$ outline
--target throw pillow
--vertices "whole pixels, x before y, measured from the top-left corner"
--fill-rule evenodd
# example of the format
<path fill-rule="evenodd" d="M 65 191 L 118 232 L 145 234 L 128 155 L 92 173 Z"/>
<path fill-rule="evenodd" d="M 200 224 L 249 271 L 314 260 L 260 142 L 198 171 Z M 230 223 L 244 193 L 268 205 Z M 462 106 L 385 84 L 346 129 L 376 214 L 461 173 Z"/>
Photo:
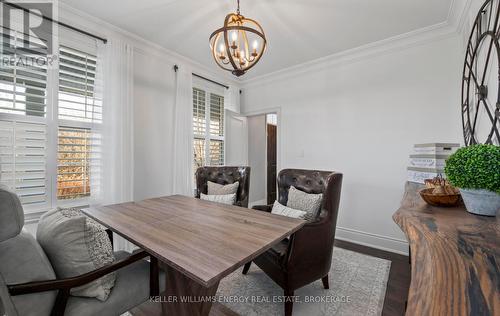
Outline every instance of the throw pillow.
<path fill-rule="evenodd" d="M 289 217 L 301 219 L 305 219 L 305 217 L 307 214 L 307 212 L 295 209 L 285 206 L 281 204 L 277 201 L 275 201 L 271 213 L 274 214 L 281 215 Z"/>
<path fill-rule="evenodd" d="M 201 200 L 205 200 L 224 204 L 233 205 L 235 204 L 236 200 L 236 193 L 223 195 L 206 195 L 202 193 L 201 192 L 200 198 Z"/>
<path fill-rule="evenodd" d="M 289 189 L 287 206 L 291 208 L 301 210 L 307 212 L 305 219 L 309 221 L 313 221 L 317 219 L 323 198 L 323 194 L 309 194 L 299 190 L 292 186 Z"/>
<path fill-rule="evenodd" d="M 223 185 L 209 181 L 207 182 L 208 188 L 208 195 L 221 195 L 236 194 L 238 190 L 239 184 L 239 182 L 231 183 L 233 184 Z"/>
<path fill-rule="evenodd" d="M 86 216 L 77 208 L 65 209 L 58 208 L 44 214 L 40 219 L 37 231 L 37 239 L 47 255 L 58 277 L 65 278 L 77 276 L 97 269 L 112 263 L 115 259 L 111 243 L 104 227 Z M 114 285 L 116 277 L 115 272 L 82 286 L 71 290 L 72 296 L 93 297 L 103 301 L 107 299 Z"/>

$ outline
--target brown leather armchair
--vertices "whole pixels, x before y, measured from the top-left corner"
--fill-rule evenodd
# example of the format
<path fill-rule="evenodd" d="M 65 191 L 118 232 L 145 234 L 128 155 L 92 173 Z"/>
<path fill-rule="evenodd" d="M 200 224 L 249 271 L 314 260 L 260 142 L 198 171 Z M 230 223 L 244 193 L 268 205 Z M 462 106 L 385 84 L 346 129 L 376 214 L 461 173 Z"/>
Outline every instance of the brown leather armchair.
<path fill-rule="evenodd" d="M 199 198 L 201 193 L 207 194 L 208 188 L 207 182 L 209 181 L 224 185 L 231 184 L 237 182 L 239 182 L 235 205 L 247 208 L 248 206 L 250 179 L 250 167 L 229 167 L 225 166 L 219 167 L 207 167 L 199 167 L 196 172 L 196 192 L 195 197 Z"/>
<path fill-rule="evenodd" d="M 285 169 L 278 174 L 279 203 L 287 205 L 289 187 L 293 186 L 302 191 L 316 194 L 323 193 L 323 199 L 319 218 L 315 221 L 307 224 L 288 239 L 282 241 L 260 256 L 253 260 L 270 278 L 283 288 L 285 296 L 293 296 L 295 290 L 315 281 L 321 279 L 325 289 L 329 289 L 328 274 L 331 266 L 337 217 L 341 192 L 342 174 L 333 172 L 291 169 Z M 285 316 L 290 316 L 292 312 L 293 300 L 285 300 Z M 254 209 L 270 212 L 273 205 L 265 205 L 263 206 L 253 206 Z M 244 266 L 243 275 L 248 272 L 251 262 Z"/>

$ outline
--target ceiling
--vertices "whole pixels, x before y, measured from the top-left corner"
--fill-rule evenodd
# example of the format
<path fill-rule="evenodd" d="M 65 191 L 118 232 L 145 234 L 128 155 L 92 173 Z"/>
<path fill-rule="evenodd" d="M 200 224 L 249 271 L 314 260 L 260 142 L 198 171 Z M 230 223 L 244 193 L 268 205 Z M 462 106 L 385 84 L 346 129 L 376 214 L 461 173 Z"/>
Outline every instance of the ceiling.
<path fill-rule="evenodd" d="M 260 22 L 264 29 L 269 43 L 266 53 L 261 60 L 243 79 L 265 74 L 397 35 L 446 21 L 452 0 L 268 0 L 241 0 L 241 13 Z M 208 39 L 212 31 L 222 26 L 225 15 L 236 10 L 236 0 L 84 0 L 59 0 L 77 9 L 81 10 L 200 63 L 219 71 L 210 54 Z"/>

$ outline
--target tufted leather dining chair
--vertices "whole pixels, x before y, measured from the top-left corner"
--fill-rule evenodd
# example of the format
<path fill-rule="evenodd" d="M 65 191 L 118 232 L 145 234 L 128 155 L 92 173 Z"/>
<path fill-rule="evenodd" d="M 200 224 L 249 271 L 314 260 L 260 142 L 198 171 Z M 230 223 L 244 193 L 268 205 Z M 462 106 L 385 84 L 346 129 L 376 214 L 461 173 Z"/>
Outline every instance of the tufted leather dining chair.
<path fill-rule="evenodd" d="M 208 190 L 207 182 L 209 181 L 224 185 L 231 184 L 237 182 L 239 182 L 235 205 L 246 208 L 248 207 L 250 180 L 250 167 L 231 167 L 227 166 L 213 167 L 199 167 L 196 172 L 196 190 L 195 197 L 199 199 L 201 193 L 207 194 Z"/>
<path fill-rule="evenodd" d="M 293 296 L 295 290 L 315 281 L 321 279 L 325 289 L 329 289 L 328 278 L 328 273 L 331 267 L 337 217 L 341 192 L 342 174 L 326 171 L 322 171 L 291 169 L 285 169 L 279 173 L 278 178 L 279 202 L 283 205 L 287 205 L 289 188 L 293 186 L 302 191 L 314 194 L 323 193 L 323 199 L 318 219 L 305 225 L 288 239 L 284 240 L 253 260 L 271 279 L 283 288 L 285 296 Z M 285 300 L 285 316 L 292 315 L 293 300 Z M 262 206 L 254 206 L 253 208 L 262 211 L 271 212 L 272 204 Z M 247 274 L 251 264 L 249 261 L 244 267 L 243 274 Z"/>

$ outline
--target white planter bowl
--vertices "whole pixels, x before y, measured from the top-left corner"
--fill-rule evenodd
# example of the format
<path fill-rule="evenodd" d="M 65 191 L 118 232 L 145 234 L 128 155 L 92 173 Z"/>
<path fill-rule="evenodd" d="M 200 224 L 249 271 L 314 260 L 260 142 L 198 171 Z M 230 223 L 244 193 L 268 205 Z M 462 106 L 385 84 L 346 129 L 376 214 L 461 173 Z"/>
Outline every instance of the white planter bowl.
<path fill-rule="evenodd" d="M 496 216 L 499 211 L 500 213 L 500 194 L 486 190 L 466 189 L 459 189 L 463 200 L 465 205 L 468 212 L 479 215 L 488 216 Z"/>

